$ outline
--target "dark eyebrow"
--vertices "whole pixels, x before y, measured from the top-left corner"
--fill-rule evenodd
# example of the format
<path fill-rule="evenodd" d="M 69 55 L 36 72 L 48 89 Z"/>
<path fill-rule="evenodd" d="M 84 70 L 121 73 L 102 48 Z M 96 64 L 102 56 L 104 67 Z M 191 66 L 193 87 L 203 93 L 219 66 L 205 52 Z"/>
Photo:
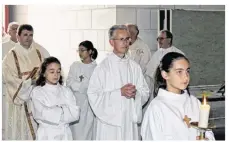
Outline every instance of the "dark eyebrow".
<path fill-rule="evenodd" d="M 174 69 L 177 70 L 185 70 L 182 68 L 176 68 L 178 69 Z M 190 70 L 190 68 L 187 68 L 187 70 Z"/>
<path fill-rule="evenodd" d="M 54 71 L 56 69 L 51 69 L 53 68 L 47 70 L 51 71 Z M 61 68 L 57 69 L 60 70 L 61 70 Z"/>

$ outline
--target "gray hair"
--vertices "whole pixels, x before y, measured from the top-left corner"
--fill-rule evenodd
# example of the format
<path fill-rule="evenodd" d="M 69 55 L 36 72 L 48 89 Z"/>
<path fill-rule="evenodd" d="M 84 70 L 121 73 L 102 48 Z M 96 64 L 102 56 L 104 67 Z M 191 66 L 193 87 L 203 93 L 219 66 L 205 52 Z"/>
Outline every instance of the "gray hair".
<path fill-rule="evenodd" d="M 19 23 L 17 22 L 11 22 L 8 24 L 7 33 L 8 33 L 10 29 L 10 27 L 14 25 L 18 25 L 19 27 Z"/>
<path fill-rule="evenodd" d="M 129 23 L 124 24 L 129 28 L 130 27 L 134 27 L 137 33 L 137 36 L 139 34 L 139 30 L 137 25 L 135 24 Z"/>
<path fill-rule="evenodd" d="M 119 30 L 124 30 L 128 31 L 127 27 L 124 25 L 114 25 L 109 29 L 108 33 L 109 35 L 109 39 L 113 39 L 113 37 L 114 31 Z"/>

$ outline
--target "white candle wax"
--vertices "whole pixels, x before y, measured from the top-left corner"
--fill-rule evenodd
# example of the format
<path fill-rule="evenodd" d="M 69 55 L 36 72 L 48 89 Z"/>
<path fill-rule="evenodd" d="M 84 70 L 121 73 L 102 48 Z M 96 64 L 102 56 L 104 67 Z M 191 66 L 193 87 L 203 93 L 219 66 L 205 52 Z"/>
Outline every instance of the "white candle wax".
<path fill-rule="evenodd" d="M 198 127 L 205 128 L 209 127 L 208 126 L 208 124 L 210 109 L 210 105 L 206 104 L 202 104 L 200 107 L 200 111 L 199 120 Z"/>

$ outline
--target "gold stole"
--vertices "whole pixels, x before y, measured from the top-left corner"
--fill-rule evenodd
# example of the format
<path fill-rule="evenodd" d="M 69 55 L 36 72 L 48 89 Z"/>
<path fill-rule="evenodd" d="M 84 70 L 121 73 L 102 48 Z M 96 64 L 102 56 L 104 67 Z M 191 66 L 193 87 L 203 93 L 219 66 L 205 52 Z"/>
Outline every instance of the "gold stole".
<path fill-rule="evenodd" d="M 30 130 L 31 134 L 33 138 L 34 141 L 36 138 L 36 137 L 32 123 L 28 109 L 27 103 L 25 101 L 24 103 L 24 107 L 26 115 Z M 21 72 L 18 59 L 15 51 L 13 49 L 12 51 L 15 61 L 16 66 L 17 68 L 18 76 L 21 80 L 22 78 L 22 76 L 27 75 L 33 72 L 31 71 L 25 72 L 21 73 Z M 13 97 L 13 103 L 16 97 L 17 97 L 18 93 L 22 86 L 22 82 L 19 86 L 18 90 L 16 92 Z M 37 48 L 36 51 L 40 60 L 41 63 L 42 61 L 41 54 L 39 50 Z M 29 79 L 28 77 L 27 79 Z"/>

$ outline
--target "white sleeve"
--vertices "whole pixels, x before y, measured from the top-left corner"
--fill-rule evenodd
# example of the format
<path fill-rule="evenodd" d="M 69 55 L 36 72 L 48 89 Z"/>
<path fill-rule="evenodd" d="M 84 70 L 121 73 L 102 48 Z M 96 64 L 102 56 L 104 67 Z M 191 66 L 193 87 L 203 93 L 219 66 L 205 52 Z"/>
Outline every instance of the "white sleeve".
<path fill-rule="evenodd" d="M 76 63 L 73 63 L 70 67 L 70 68 L 66 82 L 66 86 L 67 86 L 73 91 L 79 91 L 80 86 L 81 82 L 78 80 L 77 79 L 78 75 L 79 76 L 77 73 L 77 71 L 78 67 Z"/>
<path fill-rule="evenodd" d="M 89 102 L 92 109 L 95 114 L 98 118 L 99 119 L 105 123 L 115 126 L 121 126 L 121 89 L 119 88 L 112 90 L 106 90 L 103 88 L 103 84 L 104 80 L 103 79 L 105 74 L 103 71 L 96 67 L 90 79 L 89 83 L 88 92 L 87 90 L 88 98 Z"/>
<path fill-rule="evenodd" d="M 69 89 L 68 88 L 65 95 L 64 93 L 64 98 L 61 99 L 64 99 L 65 103 L 66 104 L 62 106 L 63 110 L 63 118 L 62 116 L 61 122 L 63 122 L 67 124 L 71 122 L 75 121 L 79 119 L 80 111 L 80 110 L 79 106 L 76 105 L 76 101 L 74 96 L 71 90 Z"/>
<path fill-rule="evenodd" d="M 149 106 L 146 111 L 144 116 L 141 128 L 141 132 L 142 140 L 170 140 L 166 138 L 171 138 L 169 136 L 165 137 L 163 134 L 162 126 L 163 124 L 161 123 L 163 119 L 162 114 L 161 116 L 160 108 L 155 106 L 153 107 Z"/>
<path fill-rule="evenodd" d="M 32 111 L 34 119 L 38 121 L 43 121 L 41 122 L 47 123 L 53 125 L 58 125 L 60 122 L 61 116 L 63 112 L 61 108 L 61 107 L 56 106 L 54 107 L 50 107 L 44 106 L 46 105 L 42 103 L 44 98 L 40 97 L 38 93 L 40 92 L 33 93 L 35 92 L 33 90 L 31 97 L 32 95 L 32 101 L 33 107 Z"/>
<path fill-rule="evenodd" d="M 44 57 L 45 58 L 51 57 L 50 56 L 50 55 L 48 51 L 43 47 L 41 47 Z"/>
<path fill-rule="evenodd" d="M 3 60 L 2 65 L 2 71 L 3 81 L 6 88 L 6 95 L 10 95 L 10 96 L 12 99 L 21 88 L 22 83 L 24 80 L 19 78 L 18 75 L 16 66 L 14 61 L 15 61 L 13 56 L 13 52 L 11 51 L 12 52 L 8 52 L 6 56 Z M 18 95 L 17 95 L 14 101 L 14 103 L 19 104 L 23 104 L 24 102 L 23 100 L 18 97 Z"/>
<path fill-rule="evenodd" d="M 23 100 L 26 101 L 28 101 L 30 98 L 31 92 L 33 88 L 32 84 L 31 86 L 32 82 L 31 78 L 27 80 L 26 79 L 23 83 L 22 81 L 22 86 L 19 92 L 18 93 L 18 97 Z"/>
<path fill-rule="evenodd" d="M 154 79 L 155 73 L 158 67 L 160 62 L 158 64 L 158 60 L 155 54 L 158 52 L 155 52 L 153 56 L 148 63 L 146 67 L 146 73 L 144 73 L 150 77 L 150 78 Z"/>
<path fill-rule="evenodd" d="M 139 74 L 139 80 L 137 81 L 138 85 L 137 83 L 137 88 L 136 88 L 138 93 L 141 97 L 141 102 L 142 106 L 146 103 L 149 98 L 149 89 L 148 84 L 147 84 L 145 79 L 143 75 L 140 73 Z"/>
<path fill-rule="evenodd" d="M 149 97 L 149 89 L 147 84 L 143 75 L 140 66 L 136 75 L 135 73 L 135 76 L 137 76 L 137 80 L 136 89 L 137 90 L 135 98 L 135 111 L 137 115 L 137 122 L 140 123 L 141 123 L 142 119 L 142 106 L 148 101 Z"/>
<path fill-rule="evenodd" d="M 149 89 L 151 88 L 152 84 L 152 80 L 148 75 L 144 75 L 144 77 Z"/>

